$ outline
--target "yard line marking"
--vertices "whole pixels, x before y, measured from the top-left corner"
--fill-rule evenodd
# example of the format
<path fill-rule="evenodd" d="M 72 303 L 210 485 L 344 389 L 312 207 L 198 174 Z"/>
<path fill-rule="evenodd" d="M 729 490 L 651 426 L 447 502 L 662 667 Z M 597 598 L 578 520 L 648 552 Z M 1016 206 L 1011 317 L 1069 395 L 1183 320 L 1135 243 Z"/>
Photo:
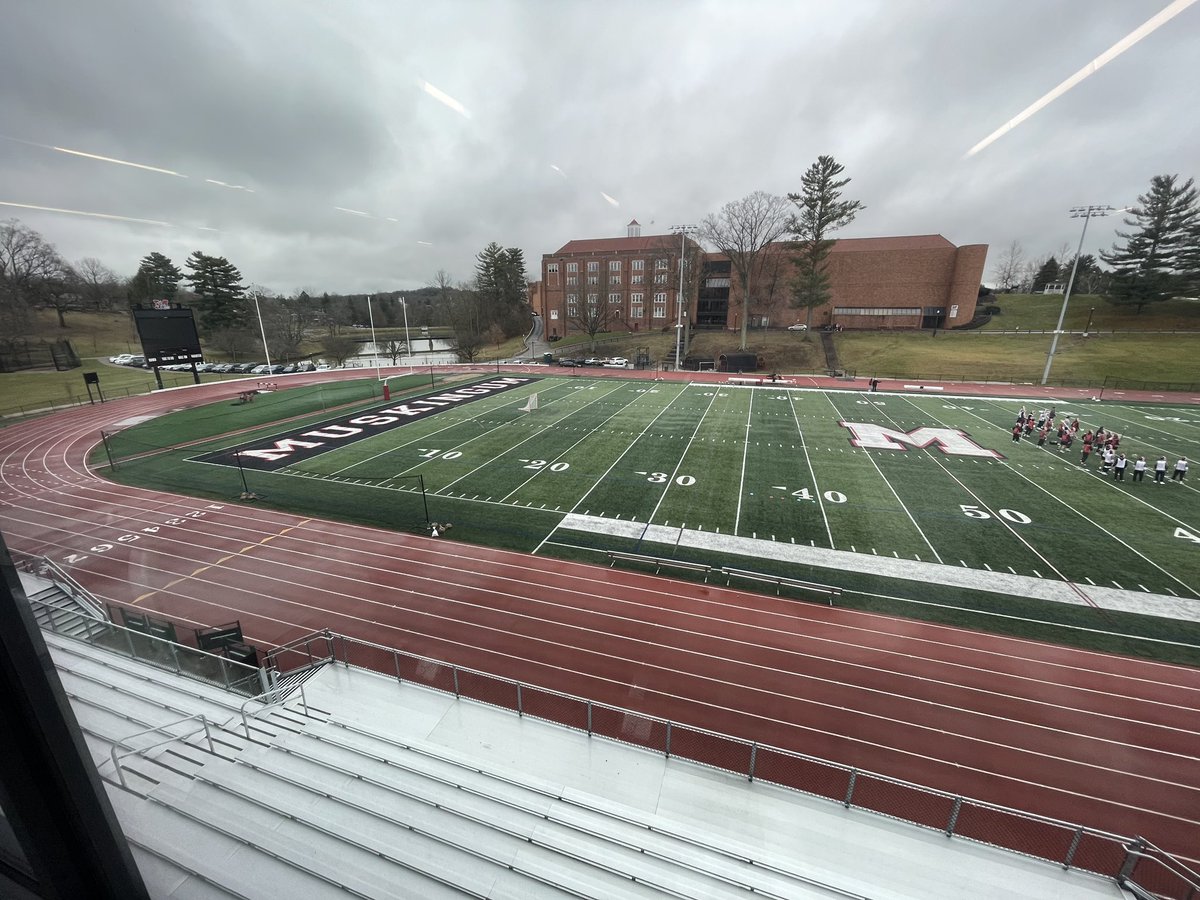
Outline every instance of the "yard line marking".
<path fill-rule="evenodd" d="M 1117 582 L 1115 580 L 1111 580 L 1111 583 L 1115 585 L 1118 589 L 1123 589 L 1122 585 L 1121 585 Z"/>
<path fill-rule="evenodd" d="M 543 472 L 549 470 L 551 464 L 561 461 L 565 455 L 591 436 L 612 419 L 626 411 L 635 403 L 647 394 L 634 395 L 634 399 L 623 404 L 608 417 L 601 421 L 596 428 L 585 431 L 580 438 L 562 451 L 542 469 L 535 470 L 533 474 L 502 498 L 502 503 Z M 538 431 L 524 441 L 510 447 L 491 459 L 443 487 L 449 487 L 458 481 L 471 475 L 535 437 L 540 437 L 542 432 Z M 616 391 L 616 388 L 603 394 L 568 414 L 564 419 L 577 412 L 582 412 L 592 405 L 600 402 Z M 563 420 L 559 420 L 554 423 L 555 427 Z"/>
<path fill-rule="evenodd" d="M 836 549 L 825 507 L 823 498 L 815 471 L 812 464 L 803 430 L 800 426 L 794 403 L 793 395 L 789 392 L 788 397 L 790 407 L 800 440 L 800 445 L 813 480 L 813 489 L 817 499 L 827 533 L 830 549 Z"/>
<path fill-rule="evenodd" d="M 744 493 L 744 481 L 749 445 L 749 432 L 751 428 L 751 421 L 755 392 L 751 392 L 745 427 L 745 439 L 743 443 L 743 456 L 739 481 L 739 486 L 733 533 L 737 534 L 740 527 L 740 518 Z"/>
<path fill-rule="evenodd" d="M 646 528 L 648 529 L 656 516 L 670 489 L 674 483 L 692 445 L 700 431 L 704 421 L 718 396 L 723 396 L 718 392 L 714 391 L 712 396 L 700 417 L 672 472 L 654 508 L 647 518 Z M 739 488 L 739 511 L 741 500 L 741 492 Z M 631 443 L 625 452 L 633 446 Z M 638 546 L 642 541 L 639 537 Z M 752 403 L 753 393 L 750 398 Z M 736 523 L 734 532 L 736 535 Z M 720 532 L 719 526 L 716 531 Z"/>
<path fill-rule="evenodd" d="M 1070 504 L 1036 482 L 1009 466 L 1009 470 L 1100 530 L 1190 592 L 1194 596 L 1200 596 L 1199 592 L 1104 527 L 1094 520 L 1080 512 Z M 1105 478 L 1100 478 L 1101 482 L 1120 492 L 1124 496 L 1129 497 L 1192 531 L 1196 527 L 1177 519 L 1127 491 L 1120 488 L 1114 483 Z M 972 412 L 967 413 L 993 427 L 1004 430 L 1002 426 Z"/>
<path fill-rule="evenodd" d="M 989 564 L 988 565 L 985 561 L 984 566 L 988 571 L 993 571 Z"/>
<path fill-rule="evenodd" d="M 1096 586 L 1096 583 L 1089 577 L 1085 576 L 1085 580 L 1087 580 L 1091 585 Z"/>
<path fill-rule="evenodd" d="M 1147 588 L 1143 585 L 1139 583 L 1138 586 L 1140 588 L 1146 593 L 1150 593 L 1149 589 Z"/>
<path fill-rule="evenodd" d="M 674 395 L 642 430 L 640 434 L 627 444 L 626 448 L 617 456 L 609 466 L 571 508 L 568 512 L 573 513 L 577 512 L 578 508 L 603 481 L 632 448 L 640 437 L 648 433 L 651 427 L 687 390 L 691 386 L 690 382 L 682 385 L 680 390 Z M 558 528 L 557 522 L 532 552 L 535 556 Z M 591 511 L 585 511 L 585 516 Z"/>
<path fill-rule="evenodd" d="M 908 508 L 900 498 L 891 483 L 883 473 L 871 454 L 866 452 L 867 458 L 885 483 L 935 557 L 938 563 L 943 562 L 936 549 L 929 540 L 925 533 L 917 523 Z M 839 421 L 844 419 L 843 414 L 826 392 L 825 397 L 838 415 Z"/>

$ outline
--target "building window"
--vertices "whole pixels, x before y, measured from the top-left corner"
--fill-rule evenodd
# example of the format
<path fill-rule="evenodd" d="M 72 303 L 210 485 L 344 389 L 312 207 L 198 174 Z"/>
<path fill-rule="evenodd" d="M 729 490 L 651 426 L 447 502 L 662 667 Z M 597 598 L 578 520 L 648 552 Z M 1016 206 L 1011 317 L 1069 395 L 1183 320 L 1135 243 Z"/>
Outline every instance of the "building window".
<path fill-rule="evenodd" d="M 655 270 L 666 270 L 668 267 L 668 260 L 664 258 L 660 258 L 655 260 Z"/>
<path fill-rule="evenodd" d="M 599 275 L 587 275 L 587 281 L 588 285 L 598 285 L 599 281 Z"/>
<path fill-rule="evenodd" d="M 622 294 L 613 292 L 615 293 L 609 293 L 609 300 L 610 304 L 617 304 L 621 303 L 622 299 Z"/>
<path fill-rule="evenodd" d="M 667 273 L 656 273 L 654 277 L 654 284 L 666 284 L 668 277 Z"/>
<path fill-rule="evenodd" d="M 632 260 L 631 266 L 633 271 L 643 271 L 644 267 L 644 260 L 640 259 Z"/>
<path fill-rule="evenodd" d="M 547 272 L 550 274 L 557 274 L 559 270 L 558 263 L 549 263 L 547 266 Z"/>
<path fill-rule="evenodd" d="M 589 261 L 587 264 L 587 272 L 599 272 L 599 265 L 598 261 Z"/>
<path fill-rule="evenodd" d="M 856 315 L 879 316 L 919 316 L 923 314 L 921 308 L 849 308 L 835 307 L 834 315 Z"/>
<path fill-rule="evenodd" d="M 568 262 L 567 265 L 567 273 L 574 273 L 578 272 L 578 263 L 574 262 Z"/>
<path fill-rule="evenodd" d="M 610 284 L 618 285 L 621 284 L 622 276 L 618 273 L 616 274 L 610 274 L 609 279 Z"/>
<path fill-rule="evenodd" d="M 587 296 L 587 303 L 589 307 L 595 307 L 598 303 L 598 293 L 588 293 Z"/>
<path fill-rule="evenodd" d="M 609 261 L 608 268 L 610 272 L 621 272 L 621 261 L 617 260 L 612 260 L 614 261 Z"/>
<path fill-rule="evenodd" d="M 578 298 L 576 294 L 567 294 L 567 315 L 571 317 L 577 317 L 579 313 L 578 306 Z"/>
<path fill-rule="evenodd" d="M 662 319 L 666 317 L 666 310 L 667 306 L 665 293 L 658 293 L 654 295 L 654 300 L 652 312 L 652 317 L 656 319 Z"/>
<path fill-rule="evenodd" d="M 640 319 L 644 317 L 644 306 L 641 302 L 631 303 L 631 318 L 636 319 Z"/>
<path fill-rule="evenodd" d="M 566 286 L 573 286 L 577 285 L 578 279 L 576 275 L 570 275 L 566 276 Z"/>
<path fill-rule="evenodd" d="M 643 275 L 639 274 L 635 274 L 631 276 L 631 284 L 643 284 Z"/>
<path fill-rule="evenodd" d="M 727 288 L 731 286 L 731 281 L 729 277 L 721 278 L 707 278 L 705 281 L 705 287 L 710 288 Z"/>

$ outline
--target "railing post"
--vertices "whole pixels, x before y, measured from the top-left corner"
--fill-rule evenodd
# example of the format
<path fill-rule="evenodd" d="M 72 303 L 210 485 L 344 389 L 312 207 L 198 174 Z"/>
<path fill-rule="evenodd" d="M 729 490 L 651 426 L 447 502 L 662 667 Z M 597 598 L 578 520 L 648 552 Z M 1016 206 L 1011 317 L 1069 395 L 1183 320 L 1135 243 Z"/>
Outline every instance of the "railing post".
<path fill-rule="evenodd" d="M 850 809 L 853 793 L 854 793 L 857 776 L 857 769 L 852 769 L 850 773 L 850 777 L 848 786 L 844 801 L 844 806 Z"/>
<path fill-rule="evenodd" d="M 669 719 L 666 723 L 665 744 L 665 756 L 669 759 L 671 755 L 671 737 L 672 733 L 671 726 Z"/>
<path fill-rule="evenodd" d="M 215 755 L 215 747 L 210 730 L 209 724 L 206 718 L 202 716 L 201 720 L 206 738 L 209 746 L 209 751 Z"/>
<path fill-rule="evenodd" d="M 519 718 L 523 716 L 523 701 L 522 686 L 520 682 L 516 682 L 516 692 L 517 710 Z"/>
<path fill-rule="evenodd" d="M 593 726 L 592 703 L 589 699 L 586 704 L 587 718 L 587 733 L 589 737 L 593 734 Z"/>
<path fill-rule="evenodd" d="M 1069 870 L 1072 864 L 1074 856 L 1081 842 L 1084 830 L 1085 829 L 1081 826 L 1076 829 L 1070 846 L 1063 862 L 1063 866 L 1064 870 Z"/>
<path fill-rule="evenodd" d="M 230 690 L 231 686 L 227 664 L 225 657 L 217 657 L 220 661 L 220 667 L 225 689 Z"/>
<path fill-rule="evenodd" d="M 956 796 L 949 817 L 945 833 L 949 836 L 953 835 L 956 824 L 961 808 L 963 800 L 962 796 Z"/>
<path fill-rule="evenodd" d="M 137 659 L 137 657 L 132 638 L 131 632 L 127 628 L 123 630 L 126 635 L 129 652 L 131 659 Z"/>
<path fill-rule="evenodd" d="M 398 683 L 403 683 L 399 662 L 399 655 L 398 651 L 393 650 L 393 654 L 394 666 Z"/>
<path fill-rule="evenodd" d="M 1128 880 L 1141 857 L 1146 845 L 1142 838 L 1136 837 L 1125 847 L 1126 855 L 1117 877 L 1118 884 L 1123 885 Z"/>
<path fill-rule="evenodd" d="M 172 642 L 167 642 L 175 669 L 177 675 L 182 673 L 182 671 L 178 657 L 178 655 L 175 644 Z"/>
<path fill-rule="evenodd" d="M 310 714 L 303 681 L 301 681 L 299 685 L 299 691 L 301 698 L 301 702 L 305 717 L 307 718 L 311 717 Z"/>
<path fill-rule="evenodd" d="M 308 665 L 311 667 L 313 664 L 313 659 L 311 645 L 311 640 L 306 640 L 304 644 L 305 651 L 308 659 Z"/>
<path fill-rule="evenodd" d="M 749 766 L 748 779 L 752 783 L 754 779 L 757 751 L 757 741 L 751 744 L 751 750 Z"/>
<path fill-rule="evenodd" d="M 460 692 L 458 670 L 456 666 L 452 668 L 454 692 L 456 699 L 460 699 Z"/>

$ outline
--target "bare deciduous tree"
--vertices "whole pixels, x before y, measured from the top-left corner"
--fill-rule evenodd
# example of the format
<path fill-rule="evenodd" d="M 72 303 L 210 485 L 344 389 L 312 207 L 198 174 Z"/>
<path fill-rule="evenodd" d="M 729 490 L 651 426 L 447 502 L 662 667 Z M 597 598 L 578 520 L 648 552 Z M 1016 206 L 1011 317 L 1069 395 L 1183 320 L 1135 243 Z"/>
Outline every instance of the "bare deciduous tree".
<path fill-rule="evenodd" d="M 702 240 L 715 247 L 729 258 L 741 286 L 740 307 L 740 348 L 746 350 L 749 301 L 754 279 L 758 272 L 759 256 L 769 244 L 785 233 L 788 223 L 786 212 L 788 202 L 785 198 L 757 190 L 741 200 L 728 203 L 716 214 L 711 214 L 702 221 L 700 233 Z"/>
<path fill-rule="evenodd" d="M 1009 291 L 1021 283 L 1023 276 L 1024 256 L 1023 249 L 1019 241 L 1014 240 L 1000 255 L 993 267 L 993 275 L 1000 290 Z"/>
<path fill-rule="evenodd" d="M 117 275 L 99 260 L 93 257 L 85 257 L 77 262 L 72 268 L 76 278 L 76 289 L 80 296 L 83 307 L 90 310 L 112 310 L 122 298 L 123 286 Z"/>
<path fill-rule="evenodd" d="M 49 289 L 65 275 L 66 267 L 56 250 L 37 232 L 13 218 L 0 224 L 0 321 L 10 335 L 19 334 L 29 326 L 32 310 L 37 303 L 50 300 Z M 60 325 L 65 326 L 60 312 Z"/>

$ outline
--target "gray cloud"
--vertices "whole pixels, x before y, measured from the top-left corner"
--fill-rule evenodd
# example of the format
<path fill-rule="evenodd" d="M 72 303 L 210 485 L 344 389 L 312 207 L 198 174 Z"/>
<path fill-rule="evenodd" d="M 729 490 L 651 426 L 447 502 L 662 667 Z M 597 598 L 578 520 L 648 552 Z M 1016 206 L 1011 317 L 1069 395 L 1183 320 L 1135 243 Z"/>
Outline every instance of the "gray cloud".
<path fill-rule="evenodd" d="M 11 5 L 0 40 L 0 135 L 178 170 L 187 180 L 70 156 L 25 143 L 0 140 L 0 200 L 165 220 L 175 227 L 160 228 L 1 208 L 41 231 L 69 257 L 96 256 L 126 274 L 152 249 L 182 261 L 194 248 L 229 256 L 249 280 L 277 289 L 370 290 L 424 285 L 440 267 L 466 279 L 478 250 L 490 240 L 522 247 L 531 264 L 573 237 L 616 235 L 635 216 L 652 232 L 692 221 L 752 190 L 792 191 L 817 154 L 833 153 L 853 178 L 849 193 L 869 205 L 846 236 L 941 232 L 954 241 L 1004 245 L 1019 238 L 1033 255 L 1078 238 L 1066 209 L 1080 203 L 1128 204 L 1160 173 L 1200 174 L 1200 121 L 1191 111 L 1189 60 L 1200 32 L 1200 7 L 1192 8 L 974 158 L 964 151 L 1160 9 L 1162 4 L 1106 0 L 935 2 L 610 2 L 601 7 L 577 0 L 304 3 L 291 1 L 83 4 L 51 1 Z M 420 90 L 425 79 L 467 107 L 467 119 Z M 1112 243 L 1112 219 L 1089 234 L 1088 250 Z M 249 186 L 255 194 L 207 183 L 205 178 Z M 334 207 L 362 210 L 378 218 L 354 217 Z"/>

